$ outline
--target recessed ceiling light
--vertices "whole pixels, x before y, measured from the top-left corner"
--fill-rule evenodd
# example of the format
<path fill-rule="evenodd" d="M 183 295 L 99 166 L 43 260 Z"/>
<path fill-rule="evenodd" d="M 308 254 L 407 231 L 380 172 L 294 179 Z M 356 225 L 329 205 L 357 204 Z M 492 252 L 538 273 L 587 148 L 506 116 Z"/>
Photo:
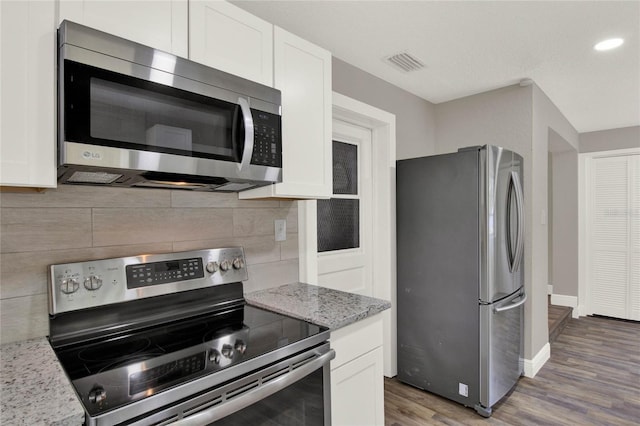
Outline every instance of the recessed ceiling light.
<path fill-rule="evenodd" d="M 625 42 L 622 38 L 611 38 L 613 39 L 608 39 L 600 42 L 595 45 L 594 49 L 598 51 L 603 51 L 610 50 L 616 48 L 620 46 Z"/>

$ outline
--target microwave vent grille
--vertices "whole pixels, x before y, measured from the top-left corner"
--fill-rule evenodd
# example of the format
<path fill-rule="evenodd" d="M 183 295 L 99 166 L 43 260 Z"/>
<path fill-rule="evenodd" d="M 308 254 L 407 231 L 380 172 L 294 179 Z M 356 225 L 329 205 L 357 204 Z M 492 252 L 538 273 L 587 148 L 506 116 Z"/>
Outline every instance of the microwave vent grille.
<path fill-rule="evenodd" d="M 75 171 L 67 180 L 66 182 L 71 183 L 77 183 L 100 184 L 110 184 L 121 178 L 124 175 L 120 174 L 103 172 Z"/>

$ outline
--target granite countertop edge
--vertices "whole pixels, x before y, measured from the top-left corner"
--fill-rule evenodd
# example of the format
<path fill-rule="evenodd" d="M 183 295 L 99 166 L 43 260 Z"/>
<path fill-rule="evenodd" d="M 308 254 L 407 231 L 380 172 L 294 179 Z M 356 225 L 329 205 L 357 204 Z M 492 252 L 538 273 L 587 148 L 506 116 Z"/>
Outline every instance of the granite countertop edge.
<path fill-rule="evenodd" d="M 251 305 L 303 320 L 314 324 L 327 327 L 332 330 L 336 330 L 380 313 L 387 309 L 391 308 L 391 303 L 385 300 L 299 282 L 283 285 L 278 287 L 250 292 L 245 295 L 245 300 Z"/>

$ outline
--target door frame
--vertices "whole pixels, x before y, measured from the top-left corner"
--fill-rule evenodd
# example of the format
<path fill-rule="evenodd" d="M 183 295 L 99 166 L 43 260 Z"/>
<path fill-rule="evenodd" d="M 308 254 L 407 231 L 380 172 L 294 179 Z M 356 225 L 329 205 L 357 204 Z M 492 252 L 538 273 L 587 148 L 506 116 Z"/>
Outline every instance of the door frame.
<path fill-rule="evenodd" d="M 383 341 L 384 375 L 388 377 L 397 375 L 396 338 L 396 155 L 396 140 L 395 115 L 333 91 L 333 118 L 369 129 L 372 133 L 372 215 L 373 229 L 378 230 L 372 234 L 373 286 L 373 297 L 391 301 L 392 308 L 383 312 Z M 318 274 L 317 245 L 317 204 L 315 200 L 298 202 L 299 240 L 299 278 L 301 282 L 317 284 Z"/>
<path fill-rule="evenodd" d="M 590 290 L 589 270 L 590 260 L 589 253 L 591 248 L 589 236 L 591 230 L 589 226 L 590 220 L 590 213 L 589 208 L 591 201 L 589 193 L 589 185 L 591 181 L 592 174 L 591 169 L 591 161 L 596 158 L 601 157 L 606 157 L 636 155 L 640 154 L 640 148 L 624 149 L 580 153 L 578 163 L 578 259 L 579 263 L 578 274 L 578 316 L 584 316 L 592 314 L 591 309 L 591 302 L 589 298 Z"/>

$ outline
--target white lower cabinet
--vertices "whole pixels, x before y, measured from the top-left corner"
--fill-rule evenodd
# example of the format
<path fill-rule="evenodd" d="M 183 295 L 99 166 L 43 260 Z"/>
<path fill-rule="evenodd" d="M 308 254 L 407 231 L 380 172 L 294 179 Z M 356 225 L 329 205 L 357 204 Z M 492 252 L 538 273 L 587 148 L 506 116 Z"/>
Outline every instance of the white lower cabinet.
<path fill-rule="evenodd" d="M 331 363 L 331 394 L 332 426 L 367 426 L 384 425 L 384 390 L 382 336 L 383 330 L 382 315 L 376 315 L 343 328 L 331 333 L 331 346 L 336 352 L 336 357 Z"/>

